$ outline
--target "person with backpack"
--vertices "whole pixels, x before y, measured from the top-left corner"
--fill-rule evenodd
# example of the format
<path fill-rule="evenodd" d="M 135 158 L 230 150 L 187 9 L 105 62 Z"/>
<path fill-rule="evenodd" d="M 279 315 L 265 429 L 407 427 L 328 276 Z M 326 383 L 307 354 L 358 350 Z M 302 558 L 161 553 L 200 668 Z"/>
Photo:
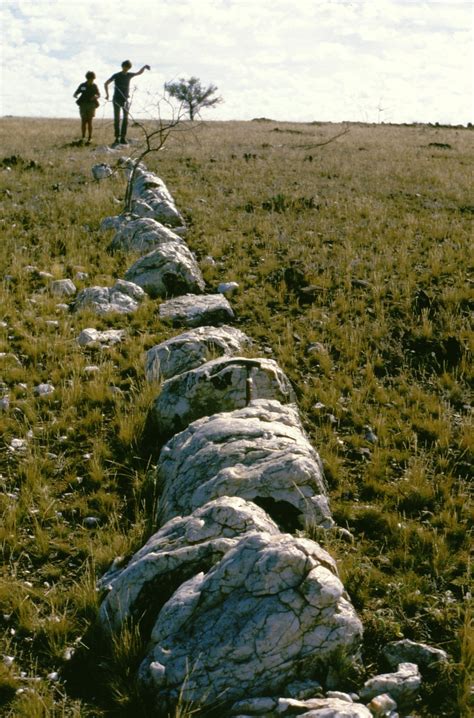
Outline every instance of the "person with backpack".
<path fill-rule="evenodd" d="M 95 115 L 96 108 L 99 106 L 100 91 L 94 81 L 96 77 L 95 72 L 89 71 L 85 74 L 86 82 L 81 83 L 75 92 L 73 96 L 77 98 L 76 102 L 79 106 L 81 121 L 82 142 L 85 142 L 86 132 L 86 128 L 88 132 L 88 138 L 86 144 L 90 144 L 92 137 L 92 121 Z"/>
<path fill-rule="evenodd" d="M 126 138 L 128 123 L 130 82 L 132 78 L 140 75 L 146 70 L 150 70 L 150 65 L 144 65 L 139 71 L 134 73 L 130 72 L 132 66 L 131 61 L 127 60 L 122 63 L 122 70 L 114 74 L 104 84 L 106 101 L 109 99 L 108 88 L 113 81 L 114 85 L 113 105 L 114 111 L 114 122 L 115 140 L 112 146 L 125 145 L 129 144 Z"/>

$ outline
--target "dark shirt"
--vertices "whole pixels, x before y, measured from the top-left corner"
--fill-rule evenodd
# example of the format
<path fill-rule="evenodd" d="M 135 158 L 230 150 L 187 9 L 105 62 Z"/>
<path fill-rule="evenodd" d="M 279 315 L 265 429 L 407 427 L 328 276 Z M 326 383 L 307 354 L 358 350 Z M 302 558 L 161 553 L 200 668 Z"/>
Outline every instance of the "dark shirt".
<path fill-rule="evenodd" d="M 96 96 L 100 96 L 99 90 L 95 82 L 90 85 L 87 83 L 82 83 L 77 89 L 73 96 L 76 97 L 80 94 L 78 101 L 81 104 L 87 102 L 93 102 Z"/>
<path fill-rule="evenodd" d="M 129 96 L 129 92 L 130 82 L 135 73 L 128 73 L 118 72 L 113 75 L 108 82 L 114 81 L 115 87 L 113 101 L 114 102 L 121 105 L 125 104 Z"/>

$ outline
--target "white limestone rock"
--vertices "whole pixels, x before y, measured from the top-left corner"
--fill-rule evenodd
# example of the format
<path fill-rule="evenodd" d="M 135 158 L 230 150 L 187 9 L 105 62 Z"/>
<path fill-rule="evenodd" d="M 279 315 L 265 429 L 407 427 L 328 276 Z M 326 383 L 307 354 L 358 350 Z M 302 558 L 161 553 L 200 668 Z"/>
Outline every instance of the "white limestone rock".
<path fill-rule="evenodd" d="M 221 325 L 232 321 L 235 317 L 234 313 L 227 299 L 222 294 L 200 296 L 195 294 L 187 294 L 164 302 L 159 307 L 159 315 L 162 320 L 169 321 L 175 326 L 179 326 L 196 327 L 206 325 Z"/>
<path fill-rule="evenodd" d="M 136 169 L 132 190 L 132 198 L 139 199 L 152 195 L 160 200 L 165 200 L 172 203 L 174 202 L 173 198 L 164 181 L 154 173 L 147 170 L 143 164 Z M 128 178 L 130 179 L 133 168 L 129 168 L 128 173 Z"/>
<path fill-rule="evenodd" d="M 295 402 L 295 396 L 289 380 L 274 360 L 264 358 L 222 357 L 207 362 L 196 368 L 178 375 L 165 381 L 158 396 L 150 409 L 150 417 L 159 434 L 165 438 L 183 430 L 189 423 L 199 418 L 220 412 L 229 412 L 245 407 L 252 399 L 274 399 L 284 403 Z"/>
<path fill-rule="evenodd" d="M 180 245 L 184 245 L 184 242 L 179 235 L 155 220 L 150 218 L 136 218 L 126 222 L 122 222 L 115 235 L 110 245 L 110 249 L 115 250 L 120 250 L 144 252 L 148 252 L 167 242 L 175 242 Z"/>
<path fill-rule="evenodd" d="M 391 669 L 396 669 L 400 663 L 409 662 L 417 664 L 422 671 L 433 669 L 448 662 L 448 654 L 443 650 L 435 648 L 423 643 L 419 643 L 406 639 L 397 641 L 391 642 L 385 646 L 382 652 L 383 656 L 387 662 Z"/>
<path fill-rule="evenodd" d="M 112 346 L 123 341 L 126 334 L 125 330 L 108 330 L 100 331 L 94 328 L 83 329 L 77 338 L 77 341 L 80 346 L 96 347 L 101 347 Z"/>
<path fill-rule="evenodd" d="M 148 350 L 146 357 L 145 370 L 148 381 L 166 380 L 176 375 L 202 365 L 214 356 L 234 356 L 242 353 L 243 348 L 251 344 L 250 338 L 240 330 L 229 326 L 215 327 L 207 326 L 193 329 L 166 340 Z"/>
<path fill-rule="evenodd" d="M 33 388 L 33 393 L 37 396 L 42 397 L 49 396 L 55 392 L 55 388 L 52 384 L 48 383 L 41 383 Z"/>
<path fill-rule="evenodd" d="M 111 167 L 106 163 L 98 163 L 93 166 L 91 170 L 93 175 L 94 179 L 99 180 L 106 178 L 112 175 L 113 171 Z"/>
<path fill-rule="evenodd" d="M 163 605 L 180 585 L 201 571 L 207 571 L 246 534 L 255 531 L 275 535 L 279 534 L 279 529 L 266 513 L 256 505 L 236 497 L 223 497 L 205 505 L 187 517 L 178 517 L 168 522 L 148 540 L 145 546 L 135 554 L 124 568 L 114 568 L 102 578 L 99 585 L 109 591 L 101 606 L 99 616 L 102 625 L 107 632 L 117 632 L 131 617 L 141 622 L 142 634 L 147 623 L 151 626 L 156 620 L 159 612 Z"/>
<path fill-rule="evenodd" d="M 114 313 L 132 313 L 138 309 L 140 302 L 144 300 L 145 295 L 144 291 L 138 286 L 123 280 L 118 280 L 113 287 L 108 287 L 96 286 L 88 287 L 80 291 L 75 300 L 71 305 L 71 309 L 75 311 L 79 311 L 83 309 L 90 309 L 99 315 Z"/>
<path fill-rule="evenodd" d="M 421 686 L 421 677 L 417 665 L 410 662 L 404 662 L 399 664 L 396 672 L 378 675 L 366 681 L 359 693 L 361 700 L 367 702 L 378 695 L 388 693 L 399 707 L 410 707 L 414 703 Z"/>
<path fill-rule="evenodd" d="M 150 217 L 162 223 L 172 227 L 177 226 L 183 226 L 185 222 L 183 217 L 172 200 L 160 197 L 162 193 L 149 190 L 141 195 L 139 200 L 132 202 L 132 211 L 140 216 Z"/>
<path fill-rule="evenodd" d="M 327 506 L 325 512 L 321 513 L 319 498 L 325 499 L 326 489 L 321 461 L 305 435 L 295 405 L 282 405 L 278 401 L 258 400 L 244 408 L 233 412 L 218 414 L 195 421 L 186 430 L 172 438 L 162 449 L 157 466 L 158 481 L 163 488 L 159 509 L 159 522 L 164 523 L 175 516 L 188 514 L 209 501 L 221 496 L 239 496 L 262 505 L 282 529 L 291 530 L 301 525 L 304 519 L 326 527 L 334 525 Z"/>
<path fill-rule="evenodd" d="M 154 250 L 137 260 L 125 273 L 125 278 L 139 285 L 153 298 L 177 295 L 187 292 L 199 293 L 204 291 L 205 285 L 201 272 L 194 256 L 184 243 L 180 244 L 174 241 L 162 244 Z"/>
<path fill-rule="evenodd" d="M 77 289 L 74 283 L 71 279 L 63 279 L 57 280 L 51 282 L 50 286 L 50 290 L 52 294 L 59 296 L 71 296 L 76 293 Z"/>
<path fill-rule="evenodd" d="M 316 659 L 324 666 L 335 650 L 345 650 L 348 656 L 357 651 L 363 627 L 347 598 L 332 558 L 316 542 L 291 536 L 256 533 L 242 539 L 206 574 L 200 574 L 182 585 L 162 608 L 151 634 L 149 653 L 140 667 L 139 677 L 154 694 L 157 704 L 177 699 L 181 690 L 183 699 L 209 706 L 216 701 L 232 703 L 237 700 L 274 694 L 279 687 L 310 669 Z"/>

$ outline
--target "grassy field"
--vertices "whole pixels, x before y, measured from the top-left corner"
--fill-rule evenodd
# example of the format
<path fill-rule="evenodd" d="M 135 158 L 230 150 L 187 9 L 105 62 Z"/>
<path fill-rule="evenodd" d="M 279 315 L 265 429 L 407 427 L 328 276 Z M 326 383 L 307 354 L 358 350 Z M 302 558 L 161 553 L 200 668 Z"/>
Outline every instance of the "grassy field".
<path fill-rule="evenodd" d="M 472 129 L 427 126 L 347 125 L 348 133 L 327 144 L 322 144 L 345 129 L 339 125 L 279 123 L 263 120 L 178 126 L 161 151 L 144 160 L 167 184 L 189 225 L 188 244 L 200 260 L 211 255 L 216 264 L 203 263 L 203 272 L 210 292 L 222 281 L 236 280 L 241 287 L 233 302 L 240 328 L 257 340 L 263 352 L 277 360 L 294 385 L 304 425 L 325 466 L 334 518 L 355 537 L 352 542 L 317 534 L 317 538 L 336 557 L 343 580 L 365 627 L 364 662 L 368 676 L 381 669 L 380 650 L 386 642 L 403 636 L 446 649 L 450 666 L 424 689 L 417 716 L 469 716 L 469 682 L 473 652 L 469 583 L 470 462 L 472 458 L 471 352 L 472 254 L 474 135 Z M 113 139 L 112 121 L 97 120 L 93 146 L 75 147 L 80 121 L 0 118 L 0 298 L 1 549 L 0 614 L 3 662 L 0 666 L 0 709 L 9 717 L 147 715 L 136 694 L 132 672 L 143 648 L 132 633 L 110 649 L 92 637 L 98 602 L 95 581 L 116 557 L 137 549 L 154 529 L 151 521 L 154 492 L 150 471 L 154 458 L 143 436 L 147 407 L 158 391 L 144 380 L 144 351 L 174 333 L 157 319 L 157 302 L 147 300 L 134 316 L 101 318 L 85 313 L 74 315 L 57 305 L 66 300 L 47 291 L 51 278 L 71 278 L 78 287 L 113 283 L 131 263 L 131 256 L 106 251 L 111 236 L 98 231 L 103 217 L 120 213 L 126 186 L 121 171 L 101 182 L 93 181 L 90 167 L 97 162 L 115 163 L 119 155 L 102 150 Z M 84 327 L 127 328 L 124 344 L 101 351 L 80 348 L 75 339 Z M 48 381 L 55 387 L 51 396 L 37 397 L 33 388 Z"/>

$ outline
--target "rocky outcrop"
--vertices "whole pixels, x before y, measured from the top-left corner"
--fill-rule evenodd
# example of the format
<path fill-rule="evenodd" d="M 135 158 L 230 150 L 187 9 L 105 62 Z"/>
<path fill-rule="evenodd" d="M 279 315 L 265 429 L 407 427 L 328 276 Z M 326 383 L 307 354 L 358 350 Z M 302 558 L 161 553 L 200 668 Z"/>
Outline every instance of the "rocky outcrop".
<path fill-rule="evenodd" d="M 233 356 L 241 354 L 243 349 L 251 344 L 250 338 L 238 329 L 228 326 L 216 327 L 204 326 L 180 334 L 156 345 L 147 351 L 145 366 L 145 371 L 148 381 L 166 380 L 178 374 L 195 368 L 205 363 L 215 356 Z"/>
<path fill-rule="evenodd" d="M 236 497 L 223 497 L 205 505 L 186 517 L 178 517 L 165 524 L 129 561 L 125 567 L 114 570 L 103 577 L 100 584 L 108 593 L 100 608 L 99 619 L 107 632 L 118 632 L 131 618 L 141 623 L 142 633 L 146 633 L 144 626 L 154 623 L 163 605 L 184 582 L 202 571 L 207 571 L 215 564 L 249 532 L 265 532 L 269 535 L 279 535 L 279 529 L 263 510 L 256 505 Z"/>
<path fill-rule="evenodd" d="M 315 542 L 286 535 L 253 534 L 242 539 L 206 574 L 201 573 L 181 586 L 161 610 L 151 635 L 151 648 L 140 669 L 140 678 L 154 694 L 158 704 L 181 694 L 184 699 L 209 705 L 267 694 L 293 680 L 298 669 L 300 675 L 314 666 L 314 662 L 327 663 L 336 649 L 344 647 L 348 654 L 355 654 L 362 631 L 360 622 L 345 595 L 332 558 Z"/>
<path fill-rule="evenodd" d="M 172 241 L 162 244 L 157 248 L 137 260 L 125 273 L 125 278 L 139 285 L 153 298 L 178 295 L 187 292 L 199 293 L 204 291 L 205 285 L 202 275 L 194 256 L 186 245 Z"/>
<path fill-rule="evenodd" d="M 284 530 L 302 527 L 305 520 L 329 527 L 333 524 L 325 496 L 326 490 L 320 459 L 303 432 L 295 405 L 283 405 L 276 401 L 253 401 L 248 407 L 233 412 L 217 414 L 194 422 L 187 429 L 170 440 L 163 448 L 158 461 L 157 472 L 162 492 L 159 508 L 159 520 L 164 522 L 175 516 L 187 514 L 208 502 L 221 496 L 237 496 L 254 501 L 264 508 Z"/>
<path fill-rule="evenodd" d="M 275 361 L 263 358 L 252 359 L 241 357 L 221 357 L 207 362 L 196 368 L 178 375 L 164 382 L 160 393 L 150 409 L 150 417 L 160 437 L 168 437 L 182 430 L 190 423 L 198 418 L 219 412 L 232 411 L 245 407 L 252 399 L 275 399 L 282 403 L 288 403 L 295 400 L 295 395 L 288 379 Z"/>
<path fill-rule="evenodd" d="M 175 326 L 180 326 L 195 327 L 212 324 L 217 326 L 231 322 L 235 318 L 234 313 L 228 300 L 222 294 L 212 295 L 205 295 L 201 296 L 192 294 L 186 294 L 183 296 L 177 297 L 162 303 L 159 307 L 159 315 L 162 320 L 168 321 Z"/>
<path fill-rule="evenodd" d="M 149 252 L 161 245 L 170 242 L 175 242 L 184 247 L 184 242 L 179 235 L 155 220 L 150 218 L 143 218 L 131 219 L 130 217 L 129 221 L 123 221 L 117 229 L 110 245 L 110 250 L 121 250 L 139 252 Z"/>
<path fill-rule="evenodd" d="M 79 311 L 83 309 L 90 309 L 100 315 L 112 313 L 131 313 L 137 310 L 139 305 L 145 296 L 144 291 L 136 284 L 122 280 L 117 280 L 113 287 L 91 286 L 80 291 L 75 300 L 70 306 L 73 311 Z"/>

